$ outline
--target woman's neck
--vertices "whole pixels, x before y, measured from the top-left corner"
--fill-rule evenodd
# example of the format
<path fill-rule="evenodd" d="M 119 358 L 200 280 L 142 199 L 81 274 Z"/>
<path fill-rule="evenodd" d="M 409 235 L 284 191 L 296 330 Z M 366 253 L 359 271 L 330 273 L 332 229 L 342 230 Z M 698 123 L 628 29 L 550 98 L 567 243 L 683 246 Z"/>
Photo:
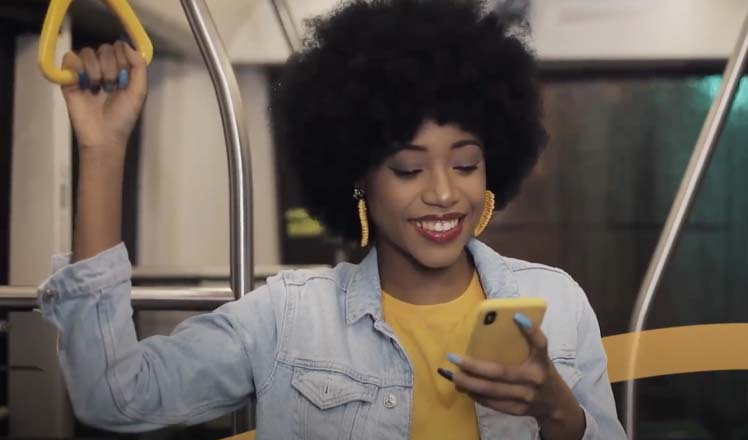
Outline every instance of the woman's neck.
<path fill-rule="evenodd" d="M 436 269 L 425 267 L 409 255 L 399 249 L 386 244 L 381 245 L 377 243 L 377 252 L 380 281 L 382 289 L 390 295 L 402 301 L 414 304 L 424 305 L 444 303 L 455 299 L 466 290 L 472 278 L 474 271 L 474 266 L 466 250 L 462 252 L 457 260 L 450 266 Z"/>

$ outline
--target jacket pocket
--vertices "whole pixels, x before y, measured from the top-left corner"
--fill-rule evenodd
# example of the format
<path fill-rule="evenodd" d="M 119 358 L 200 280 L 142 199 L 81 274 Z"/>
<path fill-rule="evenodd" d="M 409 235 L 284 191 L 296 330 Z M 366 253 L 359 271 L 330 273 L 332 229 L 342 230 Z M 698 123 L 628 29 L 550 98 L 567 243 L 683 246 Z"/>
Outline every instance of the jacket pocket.
<path fill-rule="evenodd" d="M 378 391 L 378 386 L 371 378 L 343 368 L 339 368 L 326 362 L 317 363 L 309 361 L 303 361 L 294 365 L 291 385 L 298 392 L 296 402 L 295 415 L 297 431 L 302 439 L 331 439 L 346 440 L 351 438 L 354 431 L 363 427 L 368 410 Z"/>
<path fill-rule="evenodd" d="M 559 374 L 566 383 L 569 389 L 573 389 L 581 378 L 582 374 L 580 370 L 576 366 L 576 352 L 572 349 L 562 349 L 550 353 L 550 357 L 555 367 Z"/>

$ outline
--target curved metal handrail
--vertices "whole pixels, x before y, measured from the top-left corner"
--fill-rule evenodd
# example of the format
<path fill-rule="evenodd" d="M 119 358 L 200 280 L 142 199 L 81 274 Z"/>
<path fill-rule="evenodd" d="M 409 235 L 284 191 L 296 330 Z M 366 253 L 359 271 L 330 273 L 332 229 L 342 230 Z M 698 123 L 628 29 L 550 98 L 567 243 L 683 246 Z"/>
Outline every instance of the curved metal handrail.
<path fill-rule="evenodd" d="M 230 262 L 231 286 L 237 300 L 252 289 L 253 270 L 252 179 L 249 143 L 240 91 L 232 65 L 214 21 L 204 0 L 180 0 L 209 72 L 215 88 L 220 110 L 227 150 L 230 191 Z"/>
<path fill-rule="evenodd" d="M 181 4 L 209 71 L 216 93 L 219 105 L 226 143 L 229 168 L 230 194 L 230 260 L 231 286 L 237 300 L 252 289 L 253 271 L 252 186 L 250 155 L 248 135 L 244 124 L 245 120 L 240 91 L 232 65 L 215 23 L 204 0 L 181 0 Z M 233 430 L 235 434 L 249 429 L 253 416 L 251 405 L 245 410 L 240 410 L 234 413 Z"/>
<path fill-rule="evenodd" d="M 195 286 L 193 287 L 132 287 L 131 292 L 131 300 L 132 308 L 136 310 L 154 310 L 207 311 L 212 310 L 221 305 L 235 300 L 230 287 L 205 287 Z M 38 286 L 0 286 L 0 309 L 7 311 L 11 310 L 18 311 L 29 311 L 38 308 Z"/>
<path fill-rule="evenodd" d="M 649 310 L 662 276 L 671 258 L 686 219 L 692 206 L 695 195 L 698 190 L 731 108 L 741 77 L 745 69 L 748 56 L 748 15 L 740 32 L 738 41 L 725 69 L 720 90 L 711 107 L 691 157 L 648 268 L 637 297 L 629 331 L 635 334 L 629 367 L 632 372 L 637 363 L 638 336 L 643 330 Z M 630 440 L 635 439 L 636 385 L 635 380 L 628 380 L 625 386 L 623 411 L 626 430 Z"/>

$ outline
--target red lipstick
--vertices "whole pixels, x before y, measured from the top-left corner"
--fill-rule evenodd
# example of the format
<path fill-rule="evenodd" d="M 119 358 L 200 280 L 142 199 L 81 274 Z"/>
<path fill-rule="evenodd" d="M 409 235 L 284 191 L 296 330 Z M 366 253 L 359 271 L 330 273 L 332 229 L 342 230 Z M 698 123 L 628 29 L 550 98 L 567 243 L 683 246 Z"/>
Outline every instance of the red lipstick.
<path fill-rule="evenodd" d="M 464 214 L 454 213 L 450 213 L 442 215 L 427 215 L 411 220 L 411 222 L 419 233 L 425 238 L 437 244 L 444 244 L 453 240 L 459 236 L 463 229 L 463 224 Z"/>

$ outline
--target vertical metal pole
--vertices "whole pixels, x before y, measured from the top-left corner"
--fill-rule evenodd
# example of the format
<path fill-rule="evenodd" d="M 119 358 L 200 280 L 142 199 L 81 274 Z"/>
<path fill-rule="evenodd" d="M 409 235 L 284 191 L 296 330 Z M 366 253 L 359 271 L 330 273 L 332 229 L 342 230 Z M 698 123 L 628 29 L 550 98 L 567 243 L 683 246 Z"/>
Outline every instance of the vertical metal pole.
<path fill-rule="evenodd" d="M 231 287 L 237 300 L 253 288 L 252 187 L 250 153 L 248 135 L 244 124 L 245 118 L 240 92 L 233 68 L 215 24 L 204 0 L 181 0 L 181 3 L 211 76 L 219 104 L 227 150 L 230 190 L 230 259 Z M 246 409 L 237 411 L 234 415 L 233 430 L 235 434 L 247 431 L 251 426 L 253 419 L 253 404 Z"/>
<path fill-rule="evenodd" d="M 665 224 L 636 300 L 635 308 L 630 325 L 630 331 L 635 333 L 628 370 L 632 373 L 636 367 L 639 341 L 638 336 L 643 329 L 653 299 L 662 276 L 671 258 L 696 193 L 699 188 L 713 151 L 717 144 L 733 102 L 742 75 L 745 69 L 748 52 L 748 17 L 746 17 L 739 35 L 739 39 L 725 69 L 720 90 L 712 105 L 697 142 Z M 625 385 L 624 404 L 624 417 L 627 434 L 631 440 L 635 438 L 636 392 L 636 380 L 628 380 Z"/>

